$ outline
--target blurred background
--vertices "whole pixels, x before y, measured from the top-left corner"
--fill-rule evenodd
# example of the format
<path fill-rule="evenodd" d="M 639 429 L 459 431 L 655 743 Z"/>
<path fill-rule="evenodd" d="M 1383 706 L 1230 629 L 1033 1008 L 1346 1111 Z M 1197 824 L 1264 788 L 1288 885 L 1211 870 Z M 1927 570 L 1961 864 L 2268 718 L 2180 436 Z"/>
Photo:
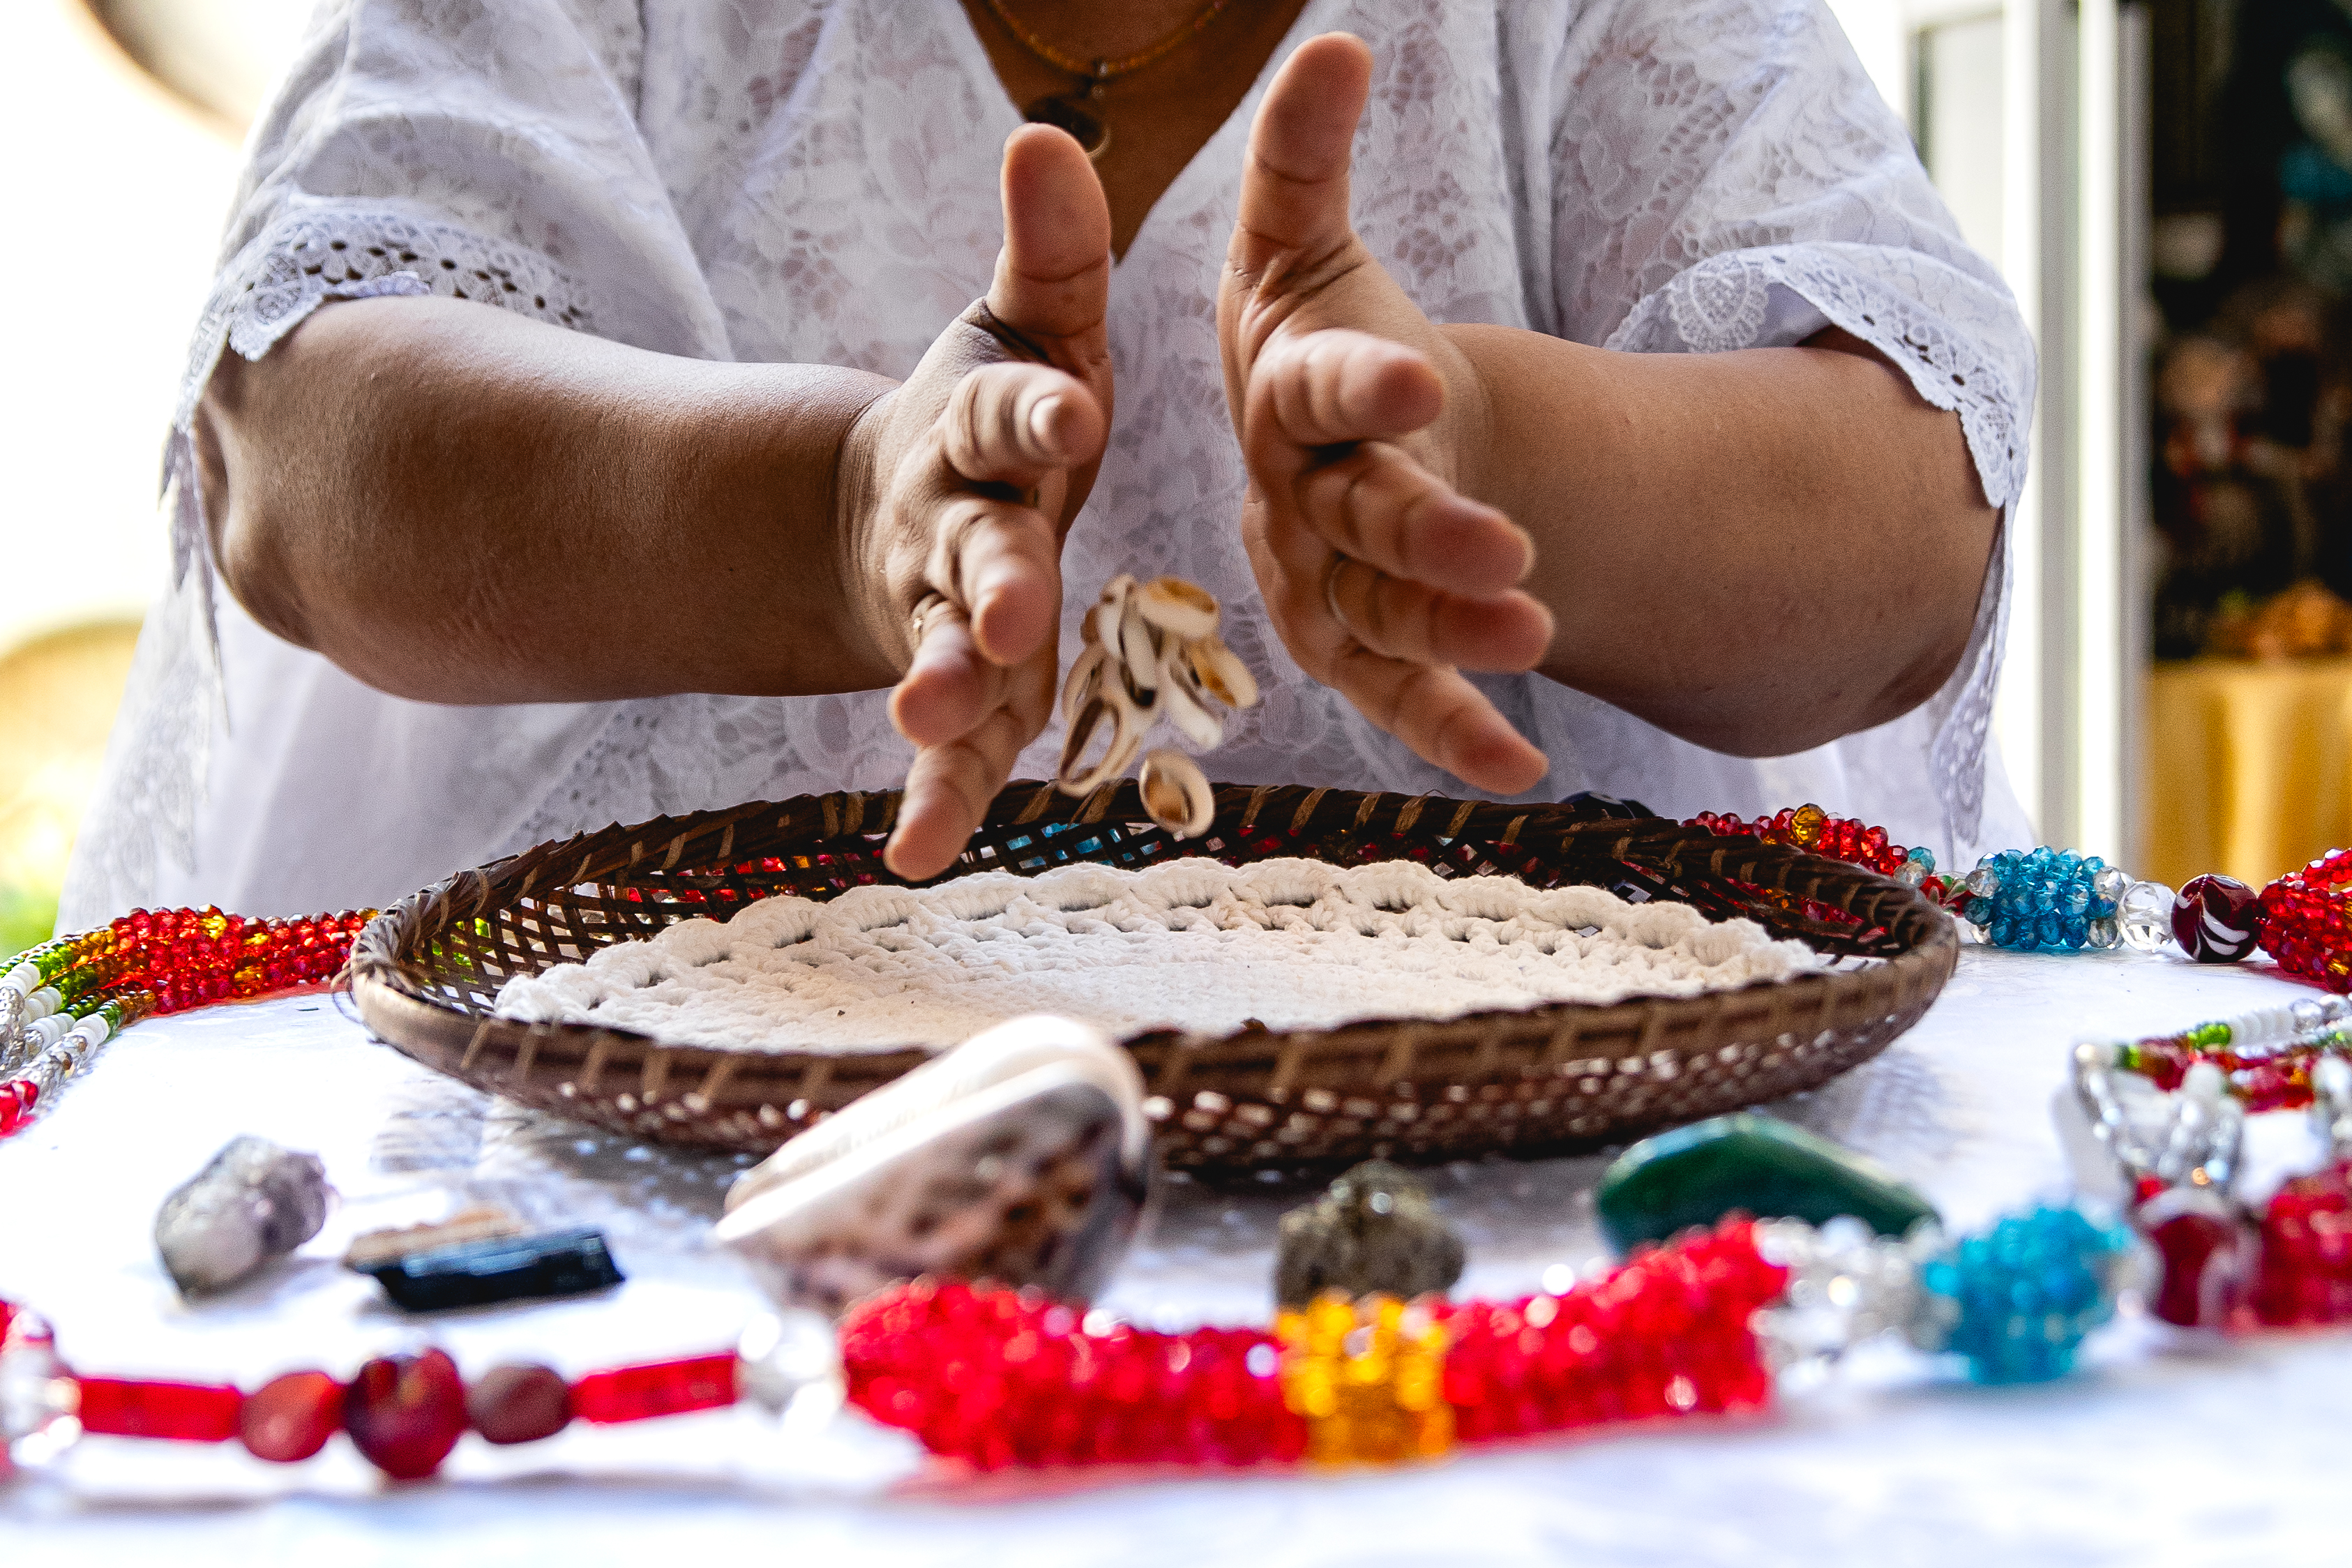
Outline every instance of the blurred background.
<path fill-rule="evenodd" d="M 2014 521 L 2018 571 L 1995 733 L 2043 840 L 2095 851 L 2161 880 L 2219 868 L 2257 884 L 2352 835 L 2352 406 L 2344 304 L 2352 276 L 2352 0 L 1830 0 L 1874 80 L 1901 113 L 1968 236 L 2009 277 L 2043 347 L 2033 476 Z M 0 601 L 0 953 L 46 936 L 72 832 L 93 784 L 141 615 L 163 584 L 168 547 L 153 502 L 158 455 L 236 174 L 238 142 L 307 23 L 310 0 L 15 0 L 0 121 L 27 242 L 0 249 L 0 282 L 21 301 L 0 445 L 12 480 L 0 537 L 17 592 Z"/>

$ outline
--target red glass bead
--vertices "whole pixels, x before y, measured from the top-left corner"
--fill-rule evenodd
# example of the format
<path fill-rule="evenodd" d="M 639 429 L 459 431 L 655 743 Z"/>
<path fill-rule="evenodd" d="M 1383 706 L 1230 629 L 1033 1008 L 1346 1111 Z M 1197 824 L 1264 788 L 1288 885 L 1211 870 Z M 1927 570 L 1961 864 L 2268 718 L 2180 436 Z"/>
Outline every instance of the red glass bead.
<path fill-rule="evenodd" d="M 2287 1181 L 2273 1197 L 2263 1214 L 2260 1272 L 2253 1296 L 2254 1313 L 2263 1322 L 2273 1325 L 2326 1324 L 2352 1321 L 2352 1164 L 2340 1162 L 2323 1171 Z"/>
<path fill-rule="evenodd" d="M 242 1394 L 234 1386 L 97 1378 L 79 1379 L 80 1399 L 79 1415 L 83 1430 L 89 1434 L 205 1443 L 223 1442 L 237 1434 Z"/>
<path fill-rule="evenodd" d="M 2171 913 L 2171 927 L 2176 942 L 2191 957 L 2202 963 L 2239 962 L 2253 952 L 2263 931 L 2263 914 L 2256 891 L 2245 884 L 2225 876 L 2210 874 L 2192 878 L 2177 894 Z"/>
<path fill-rule="evenodd" d="M 571 1393 L 561 1374 L 541 1365 L 501 1365 L 482 1375 L 467 1393 L 467 1410 L 473 1428 L 489 1443 L 505 1446 L 530 1442 L 553 1436 L 570 1423 L 572 1414 Z"/>
<path fill-rule="evenodd" d="M 614 1369 L 583 1376 L 571 1389 L 571 1409 L 581 1419 L 603 1425 L 657 1417 L 730 1405 L 737 1400 L 737 1358 L 725 1354 Z"/>
<path fill-rule="evenodd" d="M 344 1393 L 343 1425 L 355 1446 L 378 1468 L 396 1479 L 417 1479 L 434 1473 L 467 1426 L 464 1386 L 452 1360 L 437 1348 L 417 1356 L 395 1355 L 365 1363 Z"/>
<path fill-rule="evenodd" d="M 2201 1194 L 2177 1190 L 2159 1194 L 2138 1212 L 2137 1222 L 2162 1262 L 2161 1282 L 2148 1308 L 2155 1317 L 2180 1327 L 2226 1327 L 2243 1296 L 2252 1260 L 2249 1236 L 2226 1203 Z"/>
<path fill-rule="evenodd" d="M 313 1370 L 287 1373 L 272 1380 L 244 1399 L 237 1432 L 246 1448 L 258 1458 L 278 1463 L 295 1463 L 316 1456 L 343 1423 L 344 1387 L 324 1373 Z"/>

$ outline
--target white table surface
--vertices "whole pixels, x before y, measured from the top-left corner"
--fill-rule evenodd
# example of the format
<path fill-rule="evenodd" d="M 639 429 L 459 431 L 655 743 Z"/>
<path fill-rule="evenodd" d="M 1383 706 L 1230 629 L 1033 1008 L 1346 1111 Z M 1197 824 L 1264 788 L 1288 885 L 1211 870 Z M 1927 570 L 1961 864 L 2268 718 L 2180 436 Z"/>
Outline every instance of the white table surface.
<path fill-rule="evenodd" d="M 89 1438 L 52 1474 L 0 1489 L 0 1564 L 462 1565 L 741 1563 L 1066 1565 L 1495 1563 L 1682 1564 L 2352 1563 L 2346 1412 L 2352 1406 L 2352 1331 L 2197 1343 L 2127 1320 L 2093 1340 L 2089 1370 L 2052 1387 L 1982 1391 L 1893 1351 L 1784 1399 L 1768 1419 L 1579 1436 L 1396 1471 L 1107 1481 L 1072 1475 L 944 1482 L 902 1437 L 846 1415 L 819 1433 L 785 1435 L 749 1410 L 583 1431 L 513 1450 L 463 1441 L 436 1483 L 387 1487 L 340 1440 L 307 1466 L 268 1467 L 236 1450 Z M 741 1270 L 700 1245 L 736 1162 L 643 1147 L 485 1099 L 372 1043 L 326 996 L 151 1020 L 118 1041 L 47 1119 L 0 1147 L 0 1295 L 44 1310 L 82 1371 L 245 1383 L 309 1364 L 347 1374 L 361 1358 L 428 1339 L 333 1261 L 354 1232 L 436 1215 L 459 1197 L 503 1200 L 534 1221 L 603 1224 L 630 1282 L 599 1299 L 457 1314 L 429 1329 L 470 1373 L 503 1359 L 542 1360 L 568 1373 L 727 1346 L 751 1305 Z M 2051 959 L 1972 950 L 1927 1020 L 1873 1063 L 1777 1110 L 1874 1154 L 1921 1185 L 1961 1227 L 2068 1186 L 2046 1110 L 2077 1035 L 2159 1033 L 2308 992 L 2259 971 L 2118 954 Z M 155 1261 L 149 1230 L 157 1202 L 232 1136 L 249 1131 L 321 1154 L 343 1201 L 321 1236 L 263 1278 L 198 1310 L 182 1305 Z M 1122 1267 L 1105 1305 L 1162 1326 L 1265 1319 L 1275 1216 L 1307 1194 L 1177 1187 L 1153 1241 Z M 1463 1294 L 1529 1291 L 1548 1266 L 1597 1256 L 1590 1194 L 1599 1159 L 1456 1164 L 1431 1177 L 1472 1248 Z M 2307 1158 L 2300 1116 L 2256 1123 L 2273 1164 Z"/>

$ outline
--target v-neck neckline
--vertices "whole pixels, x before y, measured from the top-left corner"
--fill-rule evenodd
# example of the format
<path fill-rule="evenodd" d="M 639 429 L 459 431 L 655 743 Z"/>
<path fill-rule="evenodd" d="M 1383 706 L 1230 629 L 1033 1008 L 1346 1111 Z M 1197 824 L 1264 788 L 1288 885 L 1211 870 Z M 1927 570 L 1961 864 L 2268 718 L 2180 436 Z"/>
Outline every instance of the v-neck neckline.
<path fill-rule="evenodd" d="M 1244 95 L 1149 206 L 1125 253 L 1112 258 L 1115 276 L 1138 251 L 1162 215 L 1181 195 L 1186 205 L 1198 202 L 1192 188 L 1210 176 L 1204 170 L 1230 165 L 1238 179 L 1239 155 L 1245 146 L 1248 129 L 1273 74 L 1303 40 L 1324 29 L 1320 14 L 1341 7 L 1347 0 L 1306 0 L 1288 28 L 1266 58 Z M 961 0 L 931 0 L 934 14 L 968 75 L 975 79 L 982 104 L 995 109 L 1004 128 L 997 145 L 1027 119 L 999 76 Z"/>

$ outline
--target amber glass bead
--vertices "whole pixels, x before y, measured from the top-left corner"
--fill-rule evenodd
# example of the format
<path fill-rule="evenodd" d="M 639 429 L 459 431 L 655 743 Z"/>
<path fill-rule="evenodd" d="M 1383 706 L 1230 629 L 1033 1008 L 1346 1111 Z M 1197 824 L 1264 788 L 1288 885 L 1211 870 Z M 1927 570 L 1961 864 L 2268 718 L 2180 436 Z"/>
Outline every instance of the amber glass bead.
<path fill-rule="evenodd" d="M 1281 1380 L 1285 1405 L 1308 1425 L 1308 1458 L 1322 1464 L 1392 1463 L 1442 1456 L 1453 1446 L 1454 1413 L 1443 1399 L 1443 1372 L 1447 1344 L 1446 1331 L 1428 1309 L 1381 1294 L 1352 1301 L 1342 1293 L 1328 1292 L 1305 1308 L 1279 1313 L 1275 1330 L 1283 1348 Z"/>
<path fill-rule="evenodd" d="M 343 1424 L 354 1445 L 378 1468 L 396 1479 L 420 1479 L 436 1470 L 467 1426 L 465 1390 L 455 1365 L 446 1353 L 436 1348 L 417 1356 L 398 1355 L 374 1359 L 362 1366 L 343 1394 Z"/>
<path fill-rule="evenodd" d="M 474 1430 L 493 1445 L 513 1445 L 543 1439 L 562 1430 L 572 1419 L 572 1393 L 560 1374 L 541 1365 L 502 1365 L 481 1376 L 467 1393 L 467 1410 Z"/>
<path fill-rule="evenodd" d="M 270 1381 L 244 1399 L 237 1433 L 247 1450 L 261 1459 L 279 1463 L 295 1463 L 316 1456 L 342 1424 L 343 1386 L 325 1373 L 313 1370 L 285 1374 Z"/>
<path fill-rule="evenodd" d="M 242 1394 L 235 1386 L 95 1378 L 79 1379 L 80 1399 L 79 1419 L 88 1434 L 207 1443 L 219 1443 L 237 1435 Z"/>

